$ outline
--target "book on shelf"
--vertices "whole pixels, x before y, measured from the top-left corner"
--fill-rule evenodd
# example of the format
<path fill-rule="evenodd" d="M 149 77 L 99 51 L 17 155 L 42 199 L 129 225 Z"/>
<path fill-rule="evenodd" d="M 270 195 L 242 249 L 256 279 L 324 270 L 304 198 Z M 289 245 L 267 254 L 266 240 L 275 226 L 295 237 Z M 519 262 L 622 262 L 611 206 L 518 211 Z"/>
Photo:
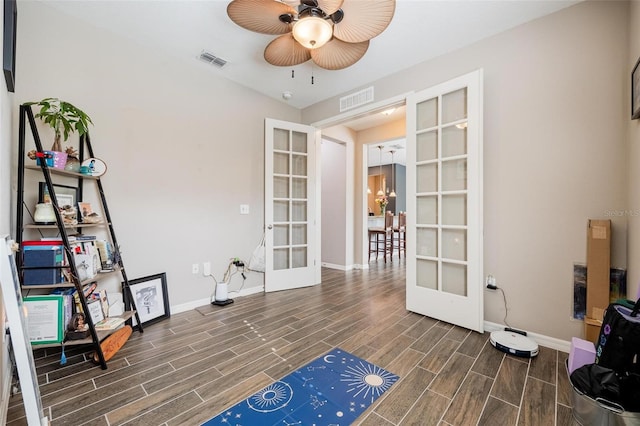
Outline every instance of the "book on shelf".
<path fill-rule="evenodd" d="M 69 236 L 74 238 L 74 240 L 79 241 L 92 241 L 97 239 L 98 238 L 94 235 L 78 234 L 74 234 L 74 235 Z"/>
<path fill-rule="evenodd" d="M 95 330 L 112 330 L 117 328 L 125 323 L 125 319 L 120 317 L 107 317 L 95 324 L 94 323 Z"/>

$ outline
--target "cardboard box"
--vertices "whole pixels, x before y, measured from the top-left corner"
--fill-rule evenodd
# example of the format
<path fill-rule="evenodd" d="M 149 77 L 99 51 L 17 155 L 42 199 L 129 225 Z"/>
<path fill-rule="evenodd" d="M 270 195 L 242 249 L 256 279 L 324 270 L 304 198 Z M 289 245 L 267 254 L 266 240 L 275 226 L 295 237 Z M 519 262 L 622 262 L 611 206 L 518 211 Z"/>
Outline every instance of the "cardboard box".
<path fill-rule="evenodd" d="M 23 254 L 23 265 L 27 268 L 36 268 L 62 266 L 64 257 L 61 247 L 52 247 L 48 249 L 29 250 L 25 250 Z M 43 285 L 54 284 L 62 282 L 62 269 L 52 268 L 50 269 L 24 269 L 23 276 L 23 285 Z"/>
<path fill-rule="evenodd" d="M 590 219 L 588 223 L 587 248 L 587 277 L 586 316 L 592 318 L 598 318 L 597 311 L 595 313 L 593 309 L 605 309 L 609 305 L 610 295 L 611 231 L 611 220 L 596 220 Z"/>
<path fill-rule="evenodd" d="M 584 317 L 585 331 L 585 340 L 592 342 L 597 345 L 602 324 L 602 319 L 598 320 L 590 317 Z"/>

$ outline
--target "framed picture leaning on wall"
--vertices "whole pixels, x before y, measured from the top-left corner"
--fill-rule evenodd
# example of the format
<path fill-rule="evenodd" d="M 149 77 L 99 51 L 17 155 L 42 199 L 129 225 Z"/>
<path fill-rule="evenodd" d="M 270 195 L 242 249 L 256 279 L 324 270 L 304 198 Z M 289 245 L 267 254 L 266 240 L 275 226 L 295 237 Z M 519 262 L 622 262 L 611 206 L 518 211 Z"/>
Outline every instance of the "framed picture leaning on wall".
<path fill-rule="evenodd" d="M 632 72 L 631 79 L 631 109 L 632 119 L 636 119 L 640 118 L 640 57 L 634 67 Z"/>

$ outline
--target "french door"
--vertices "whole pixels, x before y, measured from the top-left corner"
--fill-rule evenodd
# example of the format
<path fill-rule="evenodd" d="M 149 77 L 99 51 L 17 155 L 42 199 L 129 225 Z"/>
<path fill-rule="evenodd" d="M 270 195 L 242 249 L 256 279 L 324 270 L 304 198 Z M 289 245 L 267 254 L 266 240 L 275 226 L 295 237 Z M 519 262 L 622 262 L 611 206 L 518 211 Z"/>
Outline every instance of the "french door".
<path fill-rule="evenodd" d="M 319 212 L 319 169 L 317 165 L 320 147 L 320 133 L 314 127 L 266 118 L 265 124 L 265 292 L 291 289 L 319 284 L 321 279 L 321 264 L 317 257 L 320 253 L 319 244 L 320 217 Z"/>
<path fill-rule="evenodd" d="M 477 331 L 483 332 L 482 173 L 482 71 L 478 70 L 407 97 L 407 226 L 409 238 L 407 247 L 406 302 L 408 310 Z"/>

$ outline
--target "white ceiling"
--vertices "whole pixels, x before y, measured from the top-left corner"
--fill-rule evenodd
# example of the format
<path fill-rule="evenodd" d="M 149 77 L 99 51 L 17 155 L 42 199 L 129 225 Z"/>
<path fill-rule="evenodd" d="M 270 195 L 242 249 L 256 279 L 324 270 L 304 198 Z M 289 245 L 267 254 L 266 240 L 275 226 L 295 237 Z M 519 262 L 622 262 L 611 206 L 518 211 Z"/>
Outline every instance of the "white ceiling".
<path fill-rule="evenodd" d="M 233 23 L 226 14 L 228 0 L 39 0 L 77 18 L 130 39 L 145 48 L 190 66 L 206 67 L 212 75 L 226 78 L 299 108 L 303 108 L 328 98 L 363 87 L 376 80 L 466 45 L 574 4 L 580 0 L 432 0 L 397 0 L 395 15 L 388 28 L 380 35 L 372 40 L 368 51 L 359 62 L 343 70 L 328 71 L 307 63 L 294 67 L 296 78 L 291 78 L 292 68 L 270 66 L 263 58 L 263 50 L 275 36 L 263 35 L 246 30 Z M 197 59 L 203 49 L 227 61 L 223 69 L 212 66 Z M 292 99 L 283 101 L 282 92 L 292 92 Z"/>

